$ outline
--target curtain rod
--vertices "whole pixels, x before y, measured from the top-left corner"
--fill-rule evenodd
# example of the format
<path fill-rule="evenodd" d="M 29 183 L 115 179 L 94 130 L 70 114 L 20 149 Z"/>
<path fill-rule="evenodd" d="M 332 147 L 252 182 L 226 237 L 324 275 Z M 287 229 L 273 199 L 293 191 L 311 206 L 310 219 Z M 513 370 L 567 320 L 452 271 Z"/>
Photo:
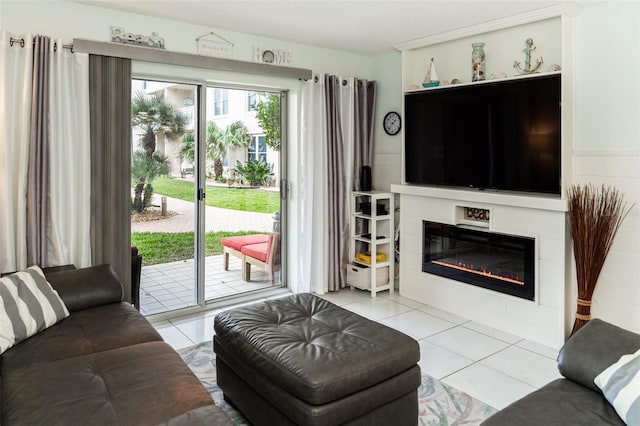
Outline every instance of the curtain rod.
<path fill-rule="evenodd" d="M 19 45 L 23 49 L 25 45 L 25 41 L 24 38 L 16 38 L 10 37 L 10 45 L 12 48 L 14 44 L 15 44 Z M 73 44 L 63 44 L 62 47 L 66 49 L 70 49 L 73 54 Z M 57 42 L 54 42 L 54 52 L 57 51 Z M 33 43 L 35 44 L 35 40 Z"/>

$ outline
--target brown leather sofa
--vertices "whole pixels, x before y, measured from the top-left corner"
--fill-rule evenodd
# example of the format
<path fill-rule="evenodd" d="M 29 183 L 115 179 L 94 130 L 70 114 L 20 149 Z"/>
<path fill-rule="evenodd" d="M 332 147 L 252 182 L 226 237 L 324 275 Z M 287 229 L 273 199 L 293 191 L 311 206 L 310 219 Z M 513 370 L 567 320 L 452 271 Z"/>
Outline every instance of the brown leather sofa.
<path fill-rule="evenodd" d="M 7 350 L 1 357 L 1 425 L 45 424 L 52 425 L 90 424 L 103 425 L 207 424 L 232 425 L 230 419 L 214 402 L 205 388 L 193 374 L 180 357 L 132 305 L 123 301 L 123 288 L 109 265 L 103 265 L 84 269 L 44 271 L 47 279 L 58 292 L 70 312 L 70 317 Z"/>

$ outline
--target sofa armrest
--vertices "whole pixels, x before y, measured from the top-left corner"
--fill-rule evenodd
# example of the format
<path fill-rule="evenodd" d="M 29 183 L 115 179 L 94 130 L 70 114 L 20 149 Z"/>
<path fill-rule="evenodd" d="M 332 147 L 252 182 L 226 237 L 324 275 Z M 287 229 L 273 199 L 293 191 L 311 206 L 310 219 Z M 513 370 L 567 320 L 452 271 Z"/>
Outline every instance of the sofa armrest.
<path fill-rule="evenodd" d="M 598 319 L 592 319 L 569 339 L 559 352 L 558 361 L 558 367 L 560 372 L 564 377 L 600 393 L 600 389 L 594 384 L 595 377 L 611 365 L 619 360 L 622 355 L 634 353 L 640 348 L 640 335 Z"/>
<path fill-rule="evenodd" d="M 52 273 L 57 272 L 65 271 L 69 270 L 73 270 L 78 269 L 72 264 L 67 264 L 65 265 L 46 267 L 42 268 L 42 270 L 45 275 L 46 276 Z"/>
<path fill-rule="evenodd" d="M 48 281 L 58 293 L 70 312 L 86 309 L 92 307 L 113 303 L 121 302 L 123 299 L 123 286 L 110 265 L 105 265 L 91 267 L 72 270 L 58 271 L 45 274 Z"/>

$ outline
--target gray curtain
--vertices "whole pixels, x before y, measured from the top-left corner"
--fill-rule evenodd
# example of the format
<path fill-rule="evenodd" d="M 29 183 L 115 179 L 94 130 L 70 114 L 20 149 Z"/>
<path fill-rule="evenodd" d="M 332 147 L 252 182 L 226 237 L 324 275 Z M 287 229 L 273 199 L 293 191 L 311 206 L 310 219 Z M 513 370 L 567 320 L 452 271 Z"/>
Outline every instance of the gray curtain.
<path fill-rule="evenodd" d="M 354 164 L 353 173 L 353 190 L 357 191 L 361 190 L 360 175 L 361 166 L 373 166 L 373 146 L 375 102 L 376 92 L 376 85 L 375 81 L 369 81 L 361 79 L 356 79 L 355 90 L 354 114 L 355 118 Z"/>
<path fill-rule="evenodd" d="M 89 63 L 90 128 L 91 146 L 91 238 L 92 264 L 97 265 L 105 263 L 111 264 L 123 284 L 125 292 L 125 300 L 131 301 L 131 251 L 130 247 L 131 175 L 131 60 L 90 54 Z"/>
<path fill-rule="evenodd" d="M 348 262 L 349 222 L 348 213 L 349 209 L 346 198 L 346 185 L 343 149 L 343 137 L 341 129 L 340 79 L 335 76 L 325 75 L 325 83 L 327 128 L 328 196 L 327 208 L 328 214 L 328 291 L 336 291 L 346 286 L 346 266 Z"/>
<path fill-rule="evenodd" d="M 49 169 L 48 153 L 49 137 L 48 126 L 49 104 L 50 43 L 50 38 L 45 36 L 35 36 L 33 52 L 32 95 L 30 126 L 29 159 L 26 196 L 27 200 L 27 265 L 36 265 L 47 266 L 47 224 L 49 208 L 48 201 L 49 187 L 48 183 Z"/>

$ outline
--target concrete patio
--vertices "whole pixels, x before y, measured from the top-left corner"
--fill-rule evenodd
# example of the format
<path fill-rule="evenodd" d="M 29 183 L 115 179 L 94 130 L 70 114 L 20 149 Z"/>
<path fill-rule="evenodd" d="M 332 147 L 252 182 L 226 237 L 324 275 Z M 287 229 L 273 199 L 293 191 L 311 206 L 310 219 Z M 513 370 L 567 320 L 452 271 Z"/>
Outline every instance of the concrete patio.
<path fill-rule="evenodd" d="M 140 296 L 140 310 L 143 315 L 150 315 L 184 308 L 195 305 L 195 273 L 193 260 L 188 260 L 148 266 L 142 268 Z M 251 281 L 247 282 L 242 279 L 240 259 L 231 256 L 228 271 L 223 270 L 222 262 L 223 256 L 218 255 L 205 258 L 205 300 L 226 296 L 234 295 L 271 286 L 267 272 L 253 266 L 251 276 Z M 274 286 L 279 284 L 279 274 L 278 272 Z"/>

